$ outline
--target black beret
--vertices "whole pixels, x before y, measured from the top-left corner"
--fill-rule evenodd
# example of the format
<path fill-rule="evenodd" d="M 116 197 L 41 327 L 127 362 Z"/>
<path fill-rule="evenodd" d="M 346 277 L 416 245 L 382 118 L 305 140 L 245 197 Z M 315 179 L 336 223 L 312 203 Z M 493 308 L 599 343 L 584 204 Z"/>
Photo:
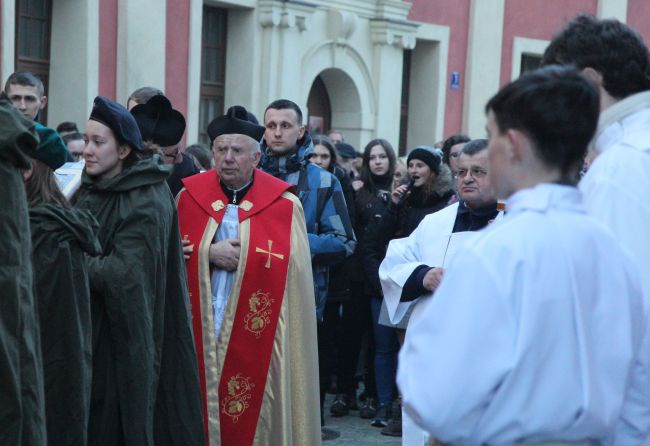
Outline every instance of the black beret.
<path fill-rule="evenodd" d="M 143 141 L 151 141 L 163 147 L 172 146 L 178 144 L 181 140 L 185 131 L 186 125 L 185 117 L 178 111 L 173 109 L 169 100 L 163 95 L 155 95 L 144 104 L 137 105 L 131 109 L 131 113 L 134 117 L 138 125 Z"/>
<path fill-rule="evenodd" d="M 265 128 L 249 121 L 249 112 L 242 106 L 234 106 L 229 108 L 226 114 L 216 118 L 208 125 L 207 132 L 212 143 L 218 136 L 225 134 L 240 134 L 248 136 L 252 138 L 256 141 L 260 141 L 264 134 Z"/>
<path fill-rule="evenodd" d="M 423 145 L 415 148 L 410 151 L 407 158 L 407 164 L 413 159 L 417 159 L 422 161 L 428 165 L 432 172 L 437 173 L 439 172 L 439 169 L 442 162 L 442 152 L 440 149 L 436 149 L 430 146 Z"/>
<path fill-rule="evenodd" d="M 55 130 L 42 125 L 35 121 L 35 127 L 40 139 L 40 141 L 35 151 L 30 153 L 32 157 L 44 163 L 55 170 L 62 166 L 68 159 L 68 151 L 63 141 L 59 135 Z"/>
<path fill-rule="evenodd" d="M 89 119 L 102 123 L 112 130 L 120 144 L 127 144 L 134 150 L 142 153 L 143 147 L 140 131 L 133 115 L 123 106 L 111 100 L 101 96 L 97 96 L 94 101 L 93 108 Z"/>
<path fill-rule="evenodd" d="M 353 159 L 357 157 L 357 153 L 353 146 L 344 142 L 335 144 L 336 150 L 338 154 L 341 158 L 348 159 Z"/>

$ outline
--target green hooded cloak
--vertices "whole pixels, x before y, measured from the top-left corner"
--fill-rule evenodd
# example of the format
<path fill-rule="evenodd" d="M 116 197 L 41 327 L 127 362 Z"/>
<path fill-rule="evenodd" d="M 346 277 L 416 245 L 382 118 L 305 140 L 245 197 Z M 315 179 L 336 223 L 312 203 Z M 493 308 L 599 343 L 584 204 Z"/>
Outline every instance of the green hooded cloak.
<path fill-rule="evenodd" d="M 0 99 L 0 377 L 0 445 L 46 445 L 42 370 L 37 311 L 33 295 L 32 282 L 31 244 L 26 196 L 20 169 L 28 169 L 30 161 L 26 153 L 34 150 L 38 142 L 32 123 L 23 118 L 7 100 Z"/>
<path fill-rule="evenodd" d="M 30 226 L 32 235 L 32 260 L 34 272 L 34 288 L 39 312 L 44 376 L 47 435 L 49 445 L 86 445 L 91 383 L 91 319 L 87 264 L 85 253 L 95 257 L 102 252 L 96 234 L 98 227 L 96 220 L 89 212 L 77 209 L 69 209 L 53 204 L 40 204 L 29 209 Z"/>
<path fill-rule="evenodd" d="M 99 238 L 103 249 L 102 256 L 89 261 L 93 334 L 93 376 L 89 431 L 89 445 L 131 445 L 135 446 L 160 445 L 203 445 L 202 411 L 196 354 L 191 327 L 186 274 L 175 205 L 165 180 L 170 170 L 156 158 L 135 163 L 111 179 L 94 179 L 83 173 L 81 188 L 76 199 L 76 206 L 91 211 L 100 224 Z"/>

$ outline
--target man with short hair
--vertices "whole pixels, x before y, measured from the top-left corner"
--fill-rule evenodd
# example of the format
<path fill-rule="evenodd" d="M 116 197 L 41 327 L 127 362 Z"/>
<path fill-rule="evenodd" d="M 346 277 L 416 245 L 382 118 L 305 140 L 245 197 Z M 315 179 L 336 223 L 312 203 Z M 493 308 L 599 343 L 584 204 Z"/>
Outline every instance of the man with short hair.
<path fill-rule="evenodd" d="M 330 130 L 327 135 L 327 136 L 334 145 L 344 142 L 345 142 L 344 136 L 342 132 L 340 130 L 334 129 L 330 129 Z"/>
<path fill-rule="evenodd" d="M 544 54 L 543 63 L 548 64 L 558 63 L 575 65 L 597 86 L 600 96 L 600 121 L 591 148 L 595 157 L 580 184 L 587 210 L 610 229 L 624 248 L 628 251 L 639 268 L 644 284 L 644 292 L 650 296 L 650 233 L 647 229 L 647 224 L 650 219 L 650 204 L 646 196 L 650 188 L 650 87 L 648 50 L 639 34 L 628 26 L 613 19 L 601 20 L 594 17 L 582 15 L 570 22 L 564 30 L 554 38 Z"/>
<path fill-rule="evenodd" d="M 22 72 L 15 72 L 9 76 L 5 84 L 4 91 L 16 108 L 27 118 L 31 120 L 36 120 L 40 111 L 46 107 L 47 103 L 47 97 L 44 93 L 44 87 L 42 81 L 31 72 L 24 71 Z"/>
<path fill-rule="evenodd" d="M 76 123 L 69 121 L 64 121 L 59 124 L 56 128 L 57 133 L 63 138 L 65 136 L 69 134 L 76 133 L 80 133 Z"/>
<path fill-rule="evenodd" d="M 356 242 L 346 206 L 340 182 L 333 174 L 309 162 L 305 157 L 305 153 L 311 153 L 313 149 L 312 139 L 302 123 L 302 113 L 298 105 L 291 101 L 282 99 L 273 102 L 267 106 L 264 115 L 265 132 L 260 163 L 260 169 L 295 186 L 305 212 L 305 218 L 311 251 L 318 320 L 321 320 L 327 294 L 329 266 L 343 260 L 353 252 Z"/>
<path fill-rule="evenodd" d="M 63 140 L 66 145 L 68 151 L 74 162 L 79 161 L 83 159 L 83 152 L 85 144 L 83 136 L 81 133 L 75 132 L 77 133 L 69 133 L 62 137 Z"/>
<path fill-rule="evenodd" d="M 593 160 L 579 185 L 584 197 L 584 202 L 588 212 L 610 229 L 619 243 L 631 256 L 641 276 L 645 296 L 650 297 L 650 232 L 647 226 L 650 219 L 650 205 L 647 196 L 650 186 L 650 64 L 647 48 L 639 34 L 628 26 L 614 19 L 601 20 L 591 16 L 581 15 L 571 21 L 561 33 L 554 37 L 544 54 L 542 62 L 546 64 L 569 64 L 578 67 L 598 88 L 600 100 L 600 119 L 588 158 Z M 650 422 L 650 388 L 645 378 L 638 382 L 632 381 L 626 401 L 625 412 L 617 430 L 617 441 L 625 445 L 640 441 L 646 436 Z M 650 367 L 650 357 L 643 355 L 641 369 Z M 646 339 L 645 351 L 650 351 L 650 339 Z"/>
<path fill-rule="evenodd" d="M 131 111 L 131 109 L 137 105 L 145 104 L 152 98 L 157 95 L 164 95 L 163 91 L 157 88 L 149 86 L 145 86 L 137 89 L 130 94 L 127 100 L 127 110 Z"/>
<path fill-rule="evenodd" d="M 313 390 L 317 384 L 316 321 L 309 247 L 302 206 L 288 184 L 256 169 L 261 155 L 258 142 L 264 133 L 265 128 L 249 122 L 245 108 L 236 105 L 210 123 L 207 132 L 213 143 L 215 169 L 184 179 L 185 188 L 179 193 L 177 201 L 181 235 L 197 246 L 189 256 L 187 267 L 208 443 L 225 446 L 254 445 L 279 445 L 296 446 L 320 444 L 317 395 Z"/>
<path fill-rule="evenodd" d="M 400 358 L 398 384 L 402 392 L 404 408 L 414 420 L 441 441 L 456 444 L 531 444 L 586 445 L 601 441 L 610 434 L 621 411 L 626 386 L 645 329 L 644 302 L 637 274 L 630 260 L 607 229 L 584 212 L 580 192 L 575 186 L 584 155 L 598 123 L 598 92 L 576 69 L 551 66 L 526 73 L 500 90 L 486 105 L 487 116 L 489 175 L 496 197 L 507 200 L 505 218 L 484 230 L 451 259 L 433 299 L 428 300 L 419 319 L 410 324 Z"/>
<path fill-rule="evenodd" d="M 452 238 L 470 231 L 480 231 L 498 216 L 497 203 L 489 178 L 487 140 L 479 139 L 464 144 L 458 163 L 459 170 L 456 180 L 460 201 L 425 217 L 409 237 L 391 240 L 386 255 L 379 268 L 379 273 L 388 315 L 392 323 L 404 328 L 409 324 L 417 320 L 422 310 L 422 300 L 429 297 L 434 293 L 442 278 Z M 393 407 L 393 418 L 383 430 L 381 434 L 396 436 L 403 432 L 403 446 L 422 446 L 427 435 L 407 417 L 400 418 L 400 407 Z M 407 322 L 403 320 L 414 310 Z M 459 241 L 454 240 L 454 245 Z"/>
<path fill-rule="evenodd" d="M 338 164 L 344 169 L 351 180 L 355 180 L 359 177 L 359 173 L 356 166 L 357 152 L 353 146 L 344 142 L 335 144 L 336 151 L 338 156 Z"/>

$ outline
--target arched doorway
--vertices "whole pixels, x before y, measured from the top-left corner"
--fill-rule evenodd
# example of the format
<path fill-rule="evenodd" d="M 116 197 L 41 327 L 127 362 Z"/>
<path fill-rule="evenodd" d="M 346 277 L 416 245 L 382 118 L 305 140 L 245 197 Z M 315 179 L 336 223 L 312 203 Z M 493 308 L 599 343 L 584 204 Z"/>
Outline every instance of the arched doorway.
<path fill-rule="evenodd" d="M 307 103 L 308 113 L 308 123 L 314 133 L 318 131 L 324 133 L 334 128 L 343 132 L 346 140 L 358 149 L 362 135 L 362 115 L 360 94 L 353 80 L 343 69 L 329 68 L 322 71 L 315 77 L 310 89 Z"/>
<path fill-rule="evenodd" d="M 320 75 L 315 78 L 309 93 L 307 104 L 308 112 L 308 121 L 307 119 L 308 130 L 313 134 L 325 133 L 330 130 L 331 116 L 331 112 L 330 99 L 325 84 Z"/>

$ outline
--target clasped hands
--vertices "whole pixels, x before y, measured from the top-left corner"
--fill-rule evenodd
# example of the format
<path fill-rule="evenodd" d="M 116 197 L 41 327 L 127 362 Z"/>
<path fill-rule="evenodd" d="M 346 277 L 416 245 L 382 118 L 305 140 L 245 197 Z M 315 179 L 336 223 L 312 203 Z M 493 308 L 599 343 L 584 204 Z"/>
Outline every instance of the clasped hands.
<path fill-rule="evenodd" d="M 208 257 L 211 265 L 226 271 L 235 271 L 238 265 L 240 254 L 240 242 L 235 239 L 225 239 L 211 244 L 209 250 Z M 182 239 L 183 251 L 185 260 L 189 260 L 189 256 L 193 251 L 193 246 L 188 239 Z"/>

